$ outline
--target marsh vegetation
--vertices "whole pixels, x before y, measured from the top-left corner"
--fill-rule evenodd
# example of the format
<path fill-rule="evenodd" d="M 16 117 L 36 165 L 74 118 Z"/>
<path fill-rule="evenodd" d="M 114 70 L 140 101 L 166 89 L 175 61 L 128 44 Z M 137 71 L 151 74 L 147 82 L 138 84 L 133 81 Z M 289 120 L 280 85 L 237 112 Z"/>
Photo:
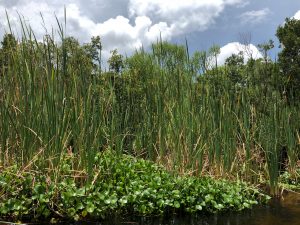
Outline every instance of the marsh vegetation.
<path fill-rule="evenodd" d="M 266 56 L 273 42 L 262 44 L 260 49 L 265 50 L 265 58 L 256 60 L 252 58 L 245 62 L 242 55 L 232 55 L 222 67 L 217 63 L 218 47 L 214 46 L 208 51 L 189 52 L 188 45 L 180 46 L 159 40 L 150 50 L 137 50 L 132 56 L 124 57 L 114 50 L 108 62 L 108 70 L 102 69 L 101 58 L 102 45 L 99 37 L 92 38 L 90 43 L 80 44 L 74 37 L 66 37 L 61 28 L 59 41 L 47 34 L 42 41 L 38 41 L 30 29 L 23 24 L 23 37 L 18 41 L 13 34 L 6 34 L 1 42 L 0 57 L 0 196 L 10 202 L 0 203 L 0 214 L 18 217 L 26 212 L 45 217 L 57 213 L 76 219 L 106 208 L 117 209 L 128 202 L 139 213 L 154 213 L 182 207 L 189 211 L 201 210 L 203 205 L 189 202 L 198 198 L 201 192 L 174 193 L 186 177 L 190 177 L 188 182 L 197 182 L 191 189 L 202 188 L 203 181 L 209 190 L 228 191 L 231 187 L 240 188 L 241 183 L 246 182 L 251 186 L 268 187 L 272 195 L 280 194 L 280 182 L 290 180 L 298 187 L 300 138 L 299 81 L 299 54 L 294 54 L 294 64 L 288 64 L 291 54 L 284 53 L 294 44 L 289 39 L 279 58 L 279 62 L 274 62 Z M 141 198 L 138 203 L 123 199 L 132 183 L 117 185 L 131 170 L 131 163 L 122 164 L 122 157 L 133 157 L 148 165 L 137 170 L 143 174 L 137 179 L 149 182 L 140 188 L 145 191 L 160 182 L 154 180 L 163 178 L 151 177 L 154 171 L 147 172 L 150 167 L 167 179 L 165 190 L 170 190 L 175 196 L 162 197 L 164 202 L 160 202 L 159 195 L 149 191 L 147 201 Z M 246 193 L 244 187 L 237 192 L 239 196 L 215 200 L 217 193 L 209 200 L 215 202 L 203 211 L 217 211 L 223 207 L 241 209 L 255 203 L 259 194 L 255 188 Z M 97 195 L 95 190 L 110 170 L 116 170 L 108 189 L 114 192 L 104 199 Z M 291 31 L 290 27 L 299 27 L 300 21 L 291 20 L 278 29 L 278 37 L 284 41 Z M 94 161 L 106 152 L 110 152 L 119 157 L 120 168 L 110 160 L 101 159 L 102 167 Z M 91 193 L 91 198 L 97 198 L 102 205 L 96 207 L 94 200 L 85 199 Z M 79 196 L 80 202 L 73 203 L 71 192 Z M 79 208 L 69 212 L 73 207 L 61 204 L 60 200 Z M 156 171 L 157 164 L 163 167 L 165 172 Z M 165 198 L 174 198 L 167 204 Z M 54 195 L 48 198 L 42 193 Z M 240 202 L 245 193 L 248 197 Z M 231 180 L 234 184 L 219 179 Z M 284 171 L 288 174 L 281 178 Z M 298 41 L 300 35 L 295 34 Z M 51 187 L 59 188 L 52 191 Z"/>

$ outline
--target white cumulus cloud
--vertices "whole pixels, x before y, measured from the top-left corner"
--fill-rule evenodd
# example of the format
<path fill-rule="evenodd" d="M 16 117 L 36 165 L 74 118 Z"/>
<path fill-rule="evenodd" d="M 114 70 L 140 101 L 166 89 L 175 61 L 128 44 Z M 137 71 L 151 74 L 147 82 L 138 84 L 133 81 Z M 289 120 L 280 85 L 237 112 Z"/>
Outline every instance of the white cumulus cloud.
<path fill-rule="evenodd" d="M 246 45 L 242 44 L 238 42 L 233 42 L 227 44 L 220 49 L 220 53 L 218 57 L 218 62 L 220 65 L 224 65 L 225 64 L 225 60 L 233 54 L 239 54 L 241 51 L 243 55 L 246 63 L 251 57 L 254 59 L 262 58 L 262 55 L 257 48 L 257 47 L 252 44 Z"/>
<path fill-rule="evenodd" d="M 0 4 L 0 35 L 9 29 L 5 16 L 6 9 L 15 32 L 21 37 L 20 26 L 18 12 L 26 23 L 30 25 L 38 39 L 41 39 L 45 33 L 45 29 L 50 33 L 58 27 L 55 15 L 62 24 L 64 20 L 64 8 L 66 8 L 67 22 L 67 34 L 79 39 L 80 42 L 88 42 L 92 36 L 100 35 L 104 46 L 104 58 L 109 56 L 111 50 L 116 48 L 123 54 L 129 54 L 136 49 L 142 46 L 147 47 L 161 36 L 165 40 L 170 40 L 174 37 L 191 32 L 202 31 L 211 26 L 224 10 L 227 6 L 243 6 L 244 0 L 154 0 L 64 0 L 54 0 L 50 1 L 42 0 L 3 0 Z M 44 25 L 40 14 L 42 14 L 45 22 Z M 102 17 L 97 15 L 105 15 Z"/>
<path fill-rule="evenodd" d="M 61 21 L 63 21 L 64 15 L 64 6 L 57 0 L 53 0 L 50 5 L 47 1 L 23 0 L 17 0 L 11 2 L 9 1 L 4 1 L 4 4 L 0 4 L 0 36 L 2 36 L 4 32 L 9 32 L 8 22 L 6 18 L 6 11 L 9 18 L 10 23 L 14 33 L 20 37 L 22 35 L 20 27 L 21 25 L 20 20 L 31 27 L 37 37 L 40 38 L 47 32 L 51 33 L 53 27 L 56 31 L 58 27 L 57 24 L 56 17 Z M 72 1 L 66 0 L 65 3 L 67 3 Z M 11 4 L 13 2 L 16 4 Z"/>
<path fill-rule="evenodd" d="M 231 5 L 235 5 L 242 2 L 242 0 L 174 0 L 130 0 L 129 5 L 129 13 L 131 17 L 139 16 L 143 15 L 149 17 L 155 22 L 159 21 L 163 21 L 168 25 L 170 30 L 174 36 L 186 33 L 186 32 L 201 31 L 207 29 L 214 21 L 219 16 L 226 6 Z"/>
<path fill-rule="evenodd" d="M 298 20 L 300 20 L 300 10 L 298 11 L 297 11 L 295 15 L 292 17 Z"/>
<path fill-rule="evenodd" d="M 79 36 L 82 41 L 88 41 L 89 37 L 98 35 L 101 37 L 104 48 L 103 56 L 107 59 L 110 54 L 110 50 L 117 48 L 122 54 L 130 54 L 133 50 L 138 49 L 144 45 L 147 46 L 156 41 L 160 34 L 160 32 L 165 40 L 169 40 L 171 36 L 170 28 L 163 22 L 161 22 L 154 24 L 150 18 L 146 16 L 138 16 L 134 18 L 132 23 L 128 18 L 122 16 L 118 16 L 99 23 L 95 22 L 86 16 L 82 14 L 78 6 L 74 4 L 70 4 L 67 8 L 67 14 L 68 34 L 77 37 Z"/>

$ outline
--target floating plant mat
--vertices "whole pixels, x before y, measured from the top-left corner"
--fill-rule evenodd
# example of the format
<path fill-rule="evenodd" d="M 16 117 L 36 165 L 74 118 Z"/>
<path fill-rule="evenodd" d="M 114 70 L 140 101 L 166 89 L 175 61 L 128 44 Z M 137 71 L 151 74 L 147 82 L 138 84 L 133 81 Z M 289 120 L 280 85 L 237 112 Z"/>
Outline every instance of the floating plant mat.
<path fill-rule="evenodd" d="M 113 217 L 100 222 L 94 222 L 88 221 L 72 223 L 57 223 L 60 225 L 66 224 L 67 225 L 112 225 L 110 224 L 119 225 L 129 224 L 136 225 L 246 225 L 299 225 L 300 217 L 300 194 L 292 192 L 285 193 L 281 199 L 272 199 L 269 204 L 262 206 L 256 206 L 251 209 L 238 212 L 226 212 L 209 215 L 201 215 L 199 214 L 195 216 L 187 215 L 170 215 L 162 217 L 137 217 L 128 215 L 123 217 Z M 0 225 L 12 225 L 13 223 L 0 222 Z M 38 225 L 43 223 L 34 223 Z"/>

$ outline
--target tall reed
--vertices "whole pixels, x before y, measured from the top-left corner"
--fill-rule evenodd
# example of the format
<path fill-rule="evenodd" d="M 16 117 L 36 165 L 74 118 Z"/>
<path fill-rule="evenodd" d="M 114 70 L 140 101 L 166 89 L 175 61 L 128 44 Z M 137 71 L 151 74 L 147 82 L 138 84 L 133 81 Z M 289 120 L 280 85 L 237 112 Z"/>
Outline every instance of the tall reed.
<path fill-rule="evenodd" d="M 155 160 L 172 170 L 198 175 L 209 174 L 218 177 L 237 177 L 253 182 L 261 182 L 261 175 L 269 179 L 271 188 L 275 195 L 278 191 L 278 178 L 280 171 L 281 152 L 286 148 L 288 156 L 288 170 L 295 171 L 299 154 L 299 128 L 300 112 L 298 107 L 287 104 L 276 90 L 264 92 L 257 86 L 235 85 L 231 82 L 225 67 L 212 68 L 204 74 L 199 74 L 199 61 L 189 53 L 188 46 L 179 46 L 160 41 L 152 45 L 152 51 L 141 50 L 124 60 L 124 68 L 120 74 L 113 71 L 97 73 L 89 66 L 91 61 L 83 57 L 82 49 L 74 44 L 75 42 L 65 37 L 61 28 L 61 41 L 57 42 L 49 35 L 41 42 L 36 39 L 33 32 L 23 23 L 23 39 L 15 46 L 10 46 L 9 59 L 3 74 L 0 78 L 0 165 L 5 166 L 17 163 L 23 169 L 33 167 L 57 173 L 65 152 L 78 155 L 78 163 L 74 166 L 74 170 L 85 170 L 87 175 L 93 169 L 92 160 L 97 152 L 110 148 L 119 153 L 126 153 Z"/>

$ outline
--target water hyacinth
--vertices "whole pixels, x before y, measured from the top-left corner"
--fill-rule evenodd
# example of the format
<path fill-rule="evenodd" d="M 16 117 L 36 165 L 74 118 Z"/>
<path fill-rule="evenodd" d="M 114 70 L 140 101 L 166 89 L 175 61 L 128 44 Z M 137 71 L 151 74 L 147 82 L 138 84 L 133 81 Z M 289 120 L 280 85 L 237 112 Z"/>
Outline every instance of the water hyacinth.
<path fill-rule="evenodd" d="M 164 213 L 184 212 L 189 213 L 214 213 L 227 210 L 239 211 L 260 203 L 265 202 L 270 198 L 254 188 L 250 188 L 243 182 L 234 183 L 223 180 L 217 181 L 207 177 L 203 178 L 198 178 L 186 176 L 184 177 L 171 174 L 161 167 L 149 161 L 124 155 L 117 155 L 110 151 L 104 153 L 97 153 L 93 161 L 93 173 L 88 175 L 93 177 L 92 183 L 87 183 L 87 173 L 73 170 L 74 165 L 77 161 L 75 155 L 65 155 L 65 161 L 60 166 L 60 177 L 55 179 L 50 172 L 42 174 L 33 170 L 20 172 L 16 166 L 7 168 L 1 171 L 0 178 L 0 187 L 2 199 L 0 203 L 0 218 L 17 221 L 18 219 L 34 221 L 57 221 L 61 219 L 73 220 L 96 219 L 125 214 L 142 215 L 146 216 L 153 215 L 160 215 Z M 84 186 L 79 184 L 84 182 Z"/>

